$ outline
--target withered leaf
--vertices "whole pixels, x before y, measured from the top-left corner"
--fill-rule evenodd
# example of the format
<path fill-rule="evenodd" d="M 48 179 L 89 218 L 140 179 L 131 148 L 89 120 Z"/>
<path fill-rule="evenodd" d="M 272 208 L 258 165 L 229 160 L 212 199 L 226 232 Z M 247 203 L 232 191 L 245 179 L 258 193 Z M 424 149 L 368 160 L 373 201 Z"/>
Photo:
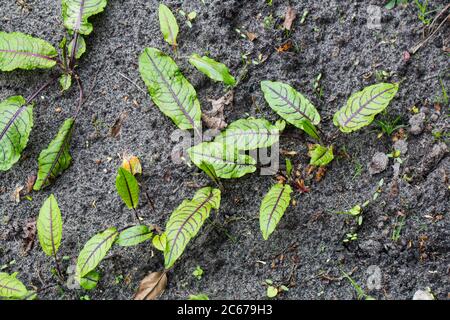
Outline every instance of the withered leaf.
<path fill-rule="evenodd" d="M 301 193 L 306 193 L 310 192 L 310 188 L 309 187 L 305 185 L 305 183 L 303 179 L 296 179 L 294 183 L 294 185 L 295 189 Z"/>
<path fill-rule="evenodd" d="M 116 138 L 120 135 L 121 129 L 124 122 L 127 118 L 128 116 L 128 112 L 122 112 L 117 119 L 114 124 L 110 129 L 110 136 Z"/>
<path fill-rule="evenodd" d="M 167 276 L 165 271 L 155 272 L 151 273 L 144 278 L 140 283 L 138 290 L 134 297 L 134 300 L 156 300 L 160 296 L 161 296 L 165 289 L 167 285 Z"/>
<path fill-rule="evenodd" d="M 306 172 L 306 177 L 310 177 L 316 168 L 316 167 L 312 165 L 308 165 L 305 170 Z"/>
<path fill-rule="evenodd" d="M 297 152 L 295 151 L 288 150 L 284 149 L 280 149 L 280 153 L 285 156 L 292 156 L 290 157 L 297 155 Z"/>
<path fill-rule="evenodd" d="M 21 195 L 22 196 L 24 196 L 32 192 L 34 184 L 36 180 L 36 175 L 30 175 L 32 176 L 28 176 L 26 184 L 25 189 Z"/>
<path fill-rule="evenodd" d="M 316 182 L 320 182 L 323 178 L 324 177 L 327 170 L 326 167 L 322 166 L 320 166 L 315 175 L 315 180 Z"/>
<path fill-rule="evenodd" d="M 23 228 L 23 234 L 22 238 L 24 239 L 23 242 L 23 253 L 25 254 L 27 253 L 33 248 L 36 236 L 36 220 L 31 220 L 27 222 Z"/>
<path fill-rule="evenodd" d="M 296 17 L 296 13 L 295 9 L 290 6 L 287 9 L 284 22 L 283 25 L 284 29 L 289 30 L 291 30 L 292 26 L 293 23 Z"/>
<path fill-rule="evenodd" d="M 293 44 L 291 40 L 289 40 L 277 48 L 276 47 L 276 51 L 279 53 L 282 53 L 287 51 L 291 49 Z"/>
<path fill-rule="evenodd" d="M 204 121 L 208 128 L 217 130 L 221 130 L 226 127 L 227 127 L 227 123 L 225 122 L 224 115 L 224 107 L 232 104 L 234 97 L 234 91 L 229 91 L 223 96 L 216 100 L 209 99 L 208 101 L 212 103 L 212 109 L 209 111 L 205 111 L 202 115 L 202 120 Z"/>
<path fill-rule="evenodd" d="M 257 34 L 250 32 L 246 32 L 246 35 L 248 39 L 252 42 L 258 37 Z"/>
<path fill-rule="evenodd" d="M 277 182 L 282 184 L 286 183 L 287 180 L 286 177 L 285 177 L 281 175 L 277 175 L 276 178 Z"/>
<path fill-rule="evenodd" d="M 20 203 L 21 197 L 21 193 L 23 189 L 24 191 L 24 186 L 20 186 L 16 187 L 12 195 L 11 196 L 12 200 L 16 203 Z"/>
<path fill-rule="evenodd" d="M 123 158 L 122 164 L 122 168 L 123 168 L 134 175 L 138 174 L 142 174 L 142 167 L 139 158 L 135 156 L 124 153 Z"/>

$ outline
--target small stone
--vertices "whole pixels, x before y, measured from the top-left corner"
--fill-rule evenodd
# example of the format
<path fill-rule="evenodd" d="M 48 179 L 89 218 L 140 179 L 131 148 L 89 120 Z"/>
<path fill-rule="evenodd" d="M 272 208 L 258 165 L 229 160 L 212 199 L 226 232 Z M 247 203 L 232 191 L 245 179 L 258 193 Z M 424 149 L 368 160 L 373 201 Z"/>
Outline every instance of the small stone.
<path fill-rule="evenodd" d="M 364 241 L 359 244 L 359 248 L 366 253 L 370 255 L 375 255 L 379 253 L 382 249 L 382 244 L 381 246 L 380 242 L 373 240 L 367 240 L 365 241 Z"/>
<path fill-rule="evenodd" d="M 410 127 L 409 132 L 414 135 L 419 135 L 423 130 L 424 128 L 425 116 L 426 118 L 425 113 L 421 112 L 411 117 L 409 121 Z"/>
<path fill-rule="evenodd" d="M 430 121 L 434 122 L 438 120 L 439 116 L 437 113 L 433 113 L 430 118 Z"/>
<path fill-rule="evenodd" d="M 433 295 L 429 292 L 424 290 L 418 290 L 414 293 L 413 300 L 434 300 L 434 299 Z"/>
<path fill-rule="evenodd" d="M 449 151 L 447 146 L 445 142 L 440 142 L 442 143 L 435 144 L 432 149 L 430 153 L 429 151 L 422 160 L 419 166 L 418 167 L 416 172 L 421 175 L 425 175 L 429 173 L 441 160 Z"/>
<path fill-rule="evenodd" d="M 368 167 L 370 175 L 373 175 L 381 172 L 385 170 L 388 164 L 389 159 L 387 155 L 381 152 L 377 152 L 373 157 L 371 162 Z"/>
<path fill-rule="evenodd" d="M 397 180 L 400 174 L 400 163 L 397 162 L 392 166 L 393 170 L 393 180 Z"/>
<path fill-rule="evenodd" d="M 401 155 L 405 155 L 407 153 L 408 149 L 408 143 L 404 140 L 399 140 L 395 142 L 393 146 L 394 148 L 394 150 L 396 150 L 400 151 Z"/>

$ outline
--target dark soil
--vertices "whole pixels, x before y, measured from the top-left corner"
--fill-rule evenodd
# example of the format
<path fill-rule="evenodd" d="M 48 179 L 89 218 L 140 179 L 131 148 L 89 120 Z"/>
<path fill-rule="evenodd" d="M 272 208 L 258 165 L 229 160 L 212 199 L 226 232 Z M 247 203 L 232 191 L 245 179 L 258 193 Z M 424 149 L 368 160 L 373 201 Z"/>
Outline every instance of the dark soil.
<path fill-rule="evenodd" d="M 268 59 L 258 65 L 249 65 L 247 74 L 235 91 L 234 107 L 225 110 L 227 123 L 248 116 L 278 119 L 265 102 L 259 87 L 261 81 L 267 79 L 287 82 L 309 97 L 322 114 L 322 131 L 335 132 L 331 117 L 352 93 L 377 82 L 376 73 L 383 70 L 392 74 L 386 81 L 403 81 L 397 95 L 381 119 L 401 118 L 409 148 L 403 160 L 396 185 L 392 159 L 384 172 L 371 176 L 367 167 L 376 152 L 390 153 L 393 147 L 392 136 L 376 137 L 380 129 L 374 124 L 353 134 L 340 134 L 335 141 L 337 157 L 320 183 L 309 181 L 310 193 L 296 194 L 297 205 L 289 208 L 269 241 L 262 240 L 258 219 L 260 201 L 273 183 L 273 177 L 254 174 L 238 180 L 226 181 L 219 216 L 215 224 L 207 222 L 169 274 L 169 283 L 163 299 L 184 299 L 190 294 L 204 293 L 213 299 L 262 299 L 266 297 L 265 278 L 290 287 L 279 299 L 356 299 L 356 291 L 340 270 L 347 272 L 368 294 L 378 299 L 411 299 L 416 291 L 430 289 L 437 299 L 449 299 L 449 185 L 450 163 L 445 140 L 437 139 L 432 132 L 448 132 L 448 106 L 443 103 L 440 80 L 449 89 L 448 63 L 449 27 L 445 27 L 405 63 L 402 53 L 422 40 L 422 25 L 414 4 L 389 10 L 383 7 L 385 1 L 290 1 L 298 13 L 291 35 L 279 30 L 289 1 L 275 0 L 270 7 L 263 1 L 216 0 L 196 1 L 163 1 L 172 8 L 199 12 L 191 30 L 179 18 L 180 28 L 178 55 L 162 40 L 157 15 L 158 0 L 110 0 L 105 12 L 93 18 L 94 31 L 87 39 L 87 52 L 80 61 L 78 69 L 88 93 L 97 78 L 89 101 L 84 106 L 72 140 L 73 165 L 46 190 L 30 194 L 33 198 L 16 203 L 10 198 L 17 187 L 25 184 L 28 177 L 36 173 L 38 153 L 46 147 L 64 120 L 75 112 L 78 93 L 75 87 L 63 95 L 55 84 L 36 101 L 34 130 L 21 160 L 8 172 L 0 172 L 0 266 L 8 263 L 3 272 L 19 272 L 19 278 L 30 288 L 47 286 L 55 281 L 50 271 L 54 262 L 40 250 L 38 242 L 25 254 L 24 226 L 35 218 L 44 199 L 54 192 L 63 211 L 64 233 L 60 254 L 68 258 L 63 261 L 64 270 L 73 264 L 84 243 L 94 234 L 111 226 L 123 227 L 134 222 L 132 213 L 126 209 L 115 191 L 115 178 L 121 154 L 127 151 L 140 157 L 144 168 L 143 181 L 154 204 L 153 211 L 142 197 L 139 212 L 147 222 L 163 226 L 174 208 L 185 198 L 192 197 L 198 187 L 208 184 L 208 178 L 194 167 L 172 163 L 171 154 L 176 143 L 170 139 L 176 127 L 152 103 L 149 97 L 121 75 L 128 77 L 144 88 L 138 72 L 137 60 L 144 47 L 158 47 L 173 56 L 183 72 L 195 87 L 204 110 L 210 109 L 209 99 L 223 95 L 223 86 L 212 82 L 189 65 L 186 58 L 192 53 L 206 53 L 229 66 L 233 74 L 240 75 L 244 67 L 243 55 L 256 61 L 260 54 Z M 114 248 L 99 267 L 102 277 L 97 289 L 88 293 L 63 287 L 49 289 L 39 294 L 40 299 L 76 299 L 87 294 L 93 299 L 130 299 L 146 273 L 163 269 L 162 255 L 146 243 L 132 248 Z M 0 30 L 19 31 L 43 38 L 57 46 L 63 35 L 59 0 L 3 0 L 0 6 Z M 51 75 L 50 71 L 0 73 L 0 99 L 16 94 L 29 95 Z M 295 164 L 306 167 L 307 136 L 293 128 L 288 128 L 281 141 L 281 148 L 299 153 L 291 159 Z M 363 223 L 358 229 L 351 218 L 335 214 L 370 199 L 381 178 L 385 181 L 380 196 L 365 209 Z M 408 134 L 412 106 L 425 113 L 424 131 L 418 135 Z M 381 6 L 381 30 L 367 27 L 367 8 L 369 4 Z M 122 112 L 129 112 L 119 138 L 109 137 L 109 129 Z M 406 216 L 398 241 L 391 240 L 400 213 Z M 323 98 L 314 93 L 313 82 L 320 73 Z M 359 238 L 345 245 L 342 239 L 355 227 Z M 252 42 L 239 36 L 236 29 L 257 34 L 257 39 Z M 374 269 L 381 272 L 381 286 L 367 286 L 374 276 Z M 294 48 L 279 54 L 275 49 L 291 39 Z M 206 272 L 200 281 L 191 274 L 198 264 Z M 432 10 L 442 8 L 447 1 L 430 1 Z M 264 27 L 264 18 L 272 14 L 275 26 Z M 303 25 L 298 22 L 305 8 L 310 11 Z"/>

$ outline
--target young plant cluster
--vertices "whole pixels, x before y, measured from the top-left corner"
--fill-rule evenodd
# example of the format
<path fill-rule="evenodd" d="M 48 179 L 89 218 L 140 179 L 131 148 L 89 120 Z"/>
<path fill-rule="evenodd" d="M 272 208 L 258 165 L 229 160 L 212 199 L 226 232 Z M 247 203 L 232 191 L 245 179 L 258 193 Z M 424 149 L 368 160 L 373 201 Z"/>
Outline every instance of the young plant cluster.
<path fill-rule="evenodd" d="M 240 119 L 230 124 L 210 142 L 201 142 L 187 150 L 190 160 L 203 171 L 224 191 L 219 179 L 239 178 L 257 170 L 257 160 L 247 153 L 262 148 L 267 148 L 278 142 L 287 122 L 305 132 L 317 142 L 309 147 L 310 165 L 320 167 L 328 165 L 334 158 L 332 145 L 322 145 L 321 131 L 318 127 L 321 117 L 314 105 L 303 95 L 287 84 L 275 81 L 261 81 L 261 89 L 268 104 L 282 119 L 273 124 L 264 118 L 254 118 Z M 202 118 L 202 110 L 194 88 L 182 73 L 172 58 L 157 48 L 145 48 L 139 59 L 139 69 L 143 80 L 155 105 L 181 129 L 194 131 L 194 135 L 201 136 Z M 206 200 L 197 200 L 198 193 L 204 194 L 202 199 L 207 198 L 201 189 L 192 200 L 185 200 L 172 214 L 166 226 L 166 231 L 153 239 L 154 245 L 165 253 L 165 270 L 171 268 L 184 250 L 188 241 L 197 234 L 209 213 Z M 380 83 L 365 88 L 351 96 L 343 107 L 334 114 L 333 123 L 344 133 L 351 133 L 372 123 L 375 116 L 385 109 L 398 91 L 398 83 Z M 262 201 L 260 211 L 260 226 L 263 238 L 267 240 L 283 216 L 291 201 L 292 164 L 287 160 L 287 179 L 271 188 Z M 189 60 L 192 65 L 211 79 L 222 82 L 233 88 L 237 83 L 225 65 L 210 58 L 193 54 Z M 174 16 L 165 5 L 160 5 L 160 23 L 164 38 L 176 51 L 177 43 L 178 27 Z M 220 201 L 220 189 L 208 189 L 211 198 L 216 194 L 216 210 Z"/>
<path fill-rule="evenodd" d="M 0 32 L 0 70 L 7 72 L 19 69 L 31 70 L 57 68 L 57 74 L 27 98 L 20 96 L 11 96 L 0 103 L 0 171 L 7 171 L 19 160 L 22 152 L 26 148 L 33 125 L 33 102 L 38 95 L 55 82 L 59 82 L 62 91 L 67 91 L 71 86 L 74 79 L 79 89 L 79 97 L 77 107 L 73 117 L 68 118 L 64 121 L 55 137 L 39 155 L 37 178 L 32 189 L 38 191 L 49 185 L 54 179 L 70 166 L 72 159 L 69 151 L 71 138 L 76 120 L 82 105 L 85 103 L 82 83 L 76 69 L 78 60 L 86 52 L 86 44 L 84 38 L 93 31 L 93 27 L 88 18 L 103 11 L 107 0 L 88 0 L 84 1 L 70 0 L 62 0 L 62 14 L 63 22 L 68 34 L 71 38 L 70 43 L 67 37 L 63 38 L 59 45 L 60 53 L 47 41 L 18 32 Z"/>
<path fill-rule="evenodd" d="M 186 199 L 172 212 L 163 231 L 150 225 L 143 225 L 137 211 L 140 194 L 139 180 L 135 177 L 143 171 L 136 157 L 128 158 L 119 169 L 116 180 L 117 191 L 126 206 L 134 212 L 138 224 L 120 229 L 112 227 L 94 236 L 85 244 L 78 257 L 75 278 L 84 289 L 93 289 L 100 277 L 96 268 L 114 244 L 122 246 L 132 246 L 151 239 L 154 247 L 164 254 L 164 271 L 151 273 L 143 279 L 136 294 L 135 299 L 155 299 L 161 294 L 167 283 L 167 271 L 172 268 L 185 250 L 190 240 L 196 236 L 213 209 L 218 211 L 224 190 L 220 180 L 238 178 L 257 171 L 257 160 L 251 155 L 251 151 L 269 147 L 279 142 L 279 138 L 287 123 L 305 132 L 317 142 L 309 146 L 310 166 L 325 167 L 334 159 L 332 143 L 322 143 L 329 140 L 320 129 L 321 116 L 313 104 L 302 94 L 288 84 L 277 81 L 261 81 L 261 88 L 268 105 L 282 118 L 274 123 L 262 118 L 251 118 L 240 119 L 230 124 L 211 141 L 198 143 L 187 150 L 190 160 L 210 177 L 218 187 L 207 186 L 197 190 L 192 199 Z M 71 55 L 67 55 L 66 40 L 62 41 L 63 61 L 56 58 L 56 50 L 47 43 L 24 35 L 0 33 L 0 68 L 5 71 L 21 68 L 29 69 L 57 66 L 63 71 L 60 80 L 64 90 L 73 77 L 80 86 L 80 107 L 82 103 L 82 92 L 81 83 L 75 69 L 76 60 L 85 51 L 81 35 L 88 35 L 92 30 L 92 25 L 86 21 L 88 17 L 103 10 L 107 0 L 63 0 L 63 12 L 64 24 L 73 36 Z M 192 130 L 197 137 L 202 137 L 202 111 L 195 89 L 184 75 L 170 56 L 157 48 L 145 48 L 139 58 L 139 71 L 154 104 L 182 130 Z M 25 148 L 32 125 L 32 111 L 31 100 L 13 96 L 0 105 L 0 163 L 0 169 L 7 170 L 19 159 L 21 151 Z M 351 95 L 346 104 L 334 114 L 333 123 L 344 133 L 350 133 L 371 124 L 375 116 L 386 108 L 398 90 L 398 83 L 377 83 Z M 292 186 L 296 182 L 292 177 L 293 165 L 287 158 L 285 179 L 273 185 L 263 198 L 260 209 L 260 230 L 265 241 L 273 233 L 291 202 Z M 69 143 L 76 117 L 66 120 L 57 136 L 41 154 L 39 161 L 40 167 L 34 190 L 39 190 L 69 166 L 71 159 L 69 152 Z M 48 255 L 54 257 L 58 276 L 63 277 L 58 264 L 57 253 L 62 237 L 62 218 L 55 198 L 52 194 L 45 202 L 40 212 L 37 225 L 39 238 L 43 251 Z M 230 90 L 239 84 L 225 65 L 210 58 L 193 53 L 189 59 L 190 64 L 214 81 L 223 82 Z M 168 7 L 162 4 L 159 8 L 160 27 L 165 41 L 176 51 L 179 28 L 175 17 Z M 24 296 L 28 291 L 19 285 L 14 275 L 0 274 L 0 296 L 18 298 L 12 291 L 3 291 L 4 284 L 13 284 Z"/>
<path fill-rule="evenodd" d="M 33 185 L 33 190 L 38 191 L 48 186 L 51 182 L 71 165 L 70 143 L 75 124 L 82 106 L 85 100 L 82 82 L 77 71 L 78 61 L 87 49 L 84 37 L 89 35 L 94 29 L 88 18 L 103 11 L 108 0 L 61 0 L 63 23 L 69 37 L 64 36 L 59 45 L 60 53 L 50 42 L 19 32 L 6 32 L 0 31 L 0 71 L 8 72 L 18 69 L 30 70 L 41 69 L 56 69 L 55 74 L 33 93 L 26 98 L 20 95 L 12 96 L 0 102 L 0 171 L 9 171 L 19 160 L 23 151 L 26 147 L 33 127 L 34 101 L 40 94 L 57 81 L 62 91 L 70 90 L 73 80 L 77 84 L 79 91 L 79 97 L 74 115 L 64 121 L 55 137 L 39 155 L 37 177 Z M 62 233 L 62 222 L 60 212 L 54 196 L 50 196 L 43 205 L 37 223 L 39 239 L 43 250 L 46 254 L 54 257 L 57 267 L 57 277 L 62 278 L 56 254 L 60 244 Z M 16 277 L 16 273 L 9 275 L 5 273 L 0 273 L 0 297 L 11 299 L 25 299 L 34 297 Z"/>

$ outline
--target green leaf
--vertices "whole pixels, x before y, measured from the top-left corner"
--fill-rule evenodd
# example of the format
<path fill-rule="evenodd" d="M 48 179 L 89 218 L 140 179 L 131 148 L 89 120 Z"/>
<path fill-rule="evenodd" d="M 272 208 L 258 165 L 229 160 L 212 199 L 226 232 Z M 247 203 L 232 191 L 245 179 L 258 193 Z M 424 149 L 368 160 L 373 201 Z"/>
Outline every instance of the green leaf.
<path fill-rule="evenodd" d="M 136 225 L 136 226 L 126 229 L 120 233 L 118 238 L 117 239 L 116 243 L 121 246 L 134 246 L 141 243 L 146 241 L 152 238 L 153 234 L 146 225 Z"/>
<path fill-rule="evenodd" d="M 55 257 L 61 243 L 62 235 L 62 219 L 60 210 L 55 196 L 52 193 L 46 200 L 42 206 L 36 223 L 39 241 L 44 252 L 49 256 Z"/>
<path fill-rule="evenodd" d="M 100 280 L 100 273 L 96 271 L 92 271 L 90 272 L 82 278 L 80 279 L 80 283 L 79 281 L 81 287 L 86 290 L 90 290 L 94 289 L 97 285 L 99 280 Z"/>
<path fill-rule="evenodd" d="M 41 152 L 38 160 L 39 164 L 39 168 L 37 178 L 33 188 L 36 192 L 50 184 L 51 180 L 55 178 L 70 166 L 72 159 L 69 151 L 70 147 L 70 142 L 74 125 L 74 119 L 68 118 L 62 125 L 57 135 L 50 143 L 47 149 L 46 149 Z"/>
<path fill-rule="evenodd" d="M 220 190 L 207 187 L 198 191 L 192 200 L 184 200 L 174 212 L 171 215 L 167 223 L 165 232 L 167 240 L 164 252 L 165 262 L 165 268 L 169 269 L 181 255 L 185 249 L 188 243 L 198 232 L 209 215 L 212 208 L 218 209 L 220 205 Z"/>
<path fill-rule="evenodd" d="M 139 186 L 137 180 L 134 175 L 129 172 L 123 168 L 121 166 L 118 171 L 118 174 L 116 178 L 116 188 L 118 193 L 126 205 L 129 209 L 133 209 L 137 208 L 139 201 L 139 197 L 140 191 Z"/>
<path fill-rule="evenodd" d="M 347 133 L 357 130 L 370 124 L 374 119 L 375 115 L 383 111 L 388 105 L 398 91 L 398 83 L 380 83 L 369 86 L 360 91 L 353 94 L 348 100 L 345 106 L 335 113 L 333 120 L 334 124 L 339 127 L 342 132 Z"/>
<path fill-rule="evenodd" d="M 30 70 L 38 68 L 50 68 L 55 66 L 57 53 L 56 49 L 48 42 L 38 38 L 35 38 L 23 33 L 17 32 L 8 33 L 0 31 L 0 70 L 5 71 L 11 71 L 15 69 L 23 69 Z"/>
<path fill-rule="evenodd" d="M 281 285 L 279 289 L 286 292 L 289 291 L 289 288 L 284 285 Z"/>
<path fill-rule="evenodd" d="M 310 160 L 310 165 L 317 166 L 325 166 L 331 162 L 334 158 L 333 152 L 333 148 L 332 146 L 328 147 L 325 147 L 318 144 L 314 144 L 311 148 L 308 153 L 308 155 L 311 159 Z"/>
<path fill-rule="evenodd" d="M 62 74 L 59 79 L 59 81 L 61 88 L 62 91 L 66 91 L 71 87 L 72 83 L 72 76 L 69 74 Z"/>
<path fill-rule="evenodd" d="M 266 148 L 279 141 L 279 137 L 285 126 L 285 122 L 281 120 L 274 125 L 265 119 L 247 118 L 249 119 L 241 119 L 234 122 L 229 125 L 226 130 L 216 137 L 214 141 L 220 143 L 225 144 L 230 148 L 235 148 L 238 150 L 252 150 L 260 148 Z"/>
<path fill-rule="evenodd" d="M 164 40 L 175 48 L 177 45 L 177 37 L 179 29 L 176 19 L 171 10 L 165 5 L 161 3 L 159 6 L 159 14 L 160 28 L 164 38 Z"/>
<path fill-rule="evenodd" d="M 119 232 L 113 227 L 112 227 L 94 236 L 85 244 L 78 257 L 77 261 L 76 276 L 78 280 L 86 276 L 90 271 L 94 270 L 105 256 L 113 244 Z"/>
<path fill-rule="evenodd" d="M 77 42 L 77 47 L 75 53 L 75 57 L 76 59 L 80 59 L 82 55 L 86 52 L 86 44 L 85 39 L 81 36 L 79 36 Z M 68 49 L 67 49 L 69 54 L 71 54 L 75 40 L 75 37 L 69 44 Z"/>
<path fill-rule="evenodd" d="M 187 15 L 188 20 L 192 21 L 193 20 L 197 17 L 197 12 L 193 11 L 191 12 Z"/>
<path fill-rule="evenodd" d="M 272 286 L 268 286 L 267 291 L 267 297 L 269 298 L 273 298 L 277 296 L 278 294 L 278 289 Z"/>
<path fill-rule="evenodd" d="M 397 0 L 390 0 L 385 6 L 386 9 L 389 10 L 393 9 L 395 7 L 396 3 Z"/>
<path fill-rule="evenodd" d="M 319 113 L 309 100 L 290 86 L 282 82 L 262 81 L 261 86 L 265 98 L 271 108 L 280 116 L 288 122 L 297 127 L 303 130 L 312 137 L 318 140 L 319 138 L 315 125 L 318 125 L 321 119 Z"/>
<path fill-rule="evenodd" d="M 28 292 L 26 288 L 21 281 L 16 278 L 16 273 L 10 275 L 6 273 L 0 273 L 0 297 L 6 298 L 17 299 L 23 298 Z"/>
<path fill-rule="evenodd" d="M 222 63 L 216 61 L 206 56 L 201 57 L 197 54 L 192 54 L 189 60 L 190 64 L 192 65 L 211 79 L 217 81 L 223 82 L 228 85 L 233 86 L 236 84 L 235 78 L 231 75 L 227 66 Z"/>
<path fill-rule="evenodd" d="M 152 243 L 155 248 L 160 251 L 164 252 L 166 247 L 167 241 L 167 237 L 165 233 L 160 234 L 162 235 L 155 235 L 153 238 Z"/>
<path fill-rule="evenodd" d="M 316 127 L 313 125 L 307 120 L 305 120 L 303 126 L 302 130 L 306 133 L 311 137 L 316 140 L 320 140 L 320 137 Z"/>
<path fill-rule="evenodd" d="M 173 60 L 162 52 L 154 48 L 146 48 L 139 58 L 139 68 L 141 76 L 148 88 L 149 93 L 153 101 L 164 114 L 170 118 L 181 129 L 198 129 L 201 125 L 201 111 L 200 106 L 195 89 L 183 75 Z"/>
<path fill-rule="evenodd" d="M 351 209 L 347 211 L 342 211 L 336 213 L 338 214 L 344 214 L 348 215 L 357 216 L 361 214 L 362 210 L 361 206 L 359 205 L 355 205 L 355 206 L 351 208 Z"/>
<path fill-rule="evenodd" d="M 217 176 L 225 179 L 238 178 L 243 176 L 246 174 L 256 172 L 256 160 L 248 155 L 241 154 L 236 150 L 220 143 L 214 142 L 204 142 L 187 150 L 191 160 L 199 169 L 202 162 L 206 162 L 213 167 Z"/>
<path fill-rule="evenodd" d="M 285 160 L 286 164 L 286 171 L 287 177 L 290 177 L 292 173 L 293 167 L 291 160 L 286 158 Z"/>
<path fill-rule="evenodd" d="M 93 30 L 92 23 L 88 22 L 88 18 L 103 11 L 107 4 L 107 0 L 62 0 L 62 14 L 65 28 L 71 32 L 75 32 L 86 35 L 90 34 Z"/>
<path fill-rule="evenodd" d="M 8 171 L 20 158 L 21 153 L 26 147 L 33 124 L 33 111 L 31 105 L 26 106 L 26 100 L 21 96 L 12 96 L 1 102 L 0 103 L 0 171 Z"/>
<path fill-rule="evenodd" d="M 204 203 L 210 206 L 214 209 L 219 209 L 220 205 L 221 197 L 221 193 L 219 189 L 215 189 L 211 187 L 206 187 L 199 189 L 195 194 L 193 200 L 199 202 Z"/>
<path fill-rule="evenodd" d="M 291 187 L 287 184 L 285 185 L 279 184 L 275 184 L 269 191 L 265 196 L 261 204 L 260 211 L 260 227 L 264 240 L 267 240 L 276 227 L 290 203 L 291 197 L 290 195 L 292 191 Z"/>
<path fill-rule="evenodd" d="M 198 280 L 202 280 L 201 279 L 204 273 L 203 269 L 199 266 L 198 265 L 194 271 L 193 271 L 192 275 L 198 279 Z"/>
<path fill-rule="evenodd" d="M 208 296 L 205 294 L 199 294 L 197 295 L 189 295 L 188 301 L 189 300 L 210 300 Z"/>
<path fill-rule="evenodd" d="M 213 165 L 212 165 L 207 162 L 203 161 L 202 160 L 198 166 L 198 167 L 208 175 L 216 184 L 220 185 L 220 181 L 219 177 L 218 177 Z"/>

